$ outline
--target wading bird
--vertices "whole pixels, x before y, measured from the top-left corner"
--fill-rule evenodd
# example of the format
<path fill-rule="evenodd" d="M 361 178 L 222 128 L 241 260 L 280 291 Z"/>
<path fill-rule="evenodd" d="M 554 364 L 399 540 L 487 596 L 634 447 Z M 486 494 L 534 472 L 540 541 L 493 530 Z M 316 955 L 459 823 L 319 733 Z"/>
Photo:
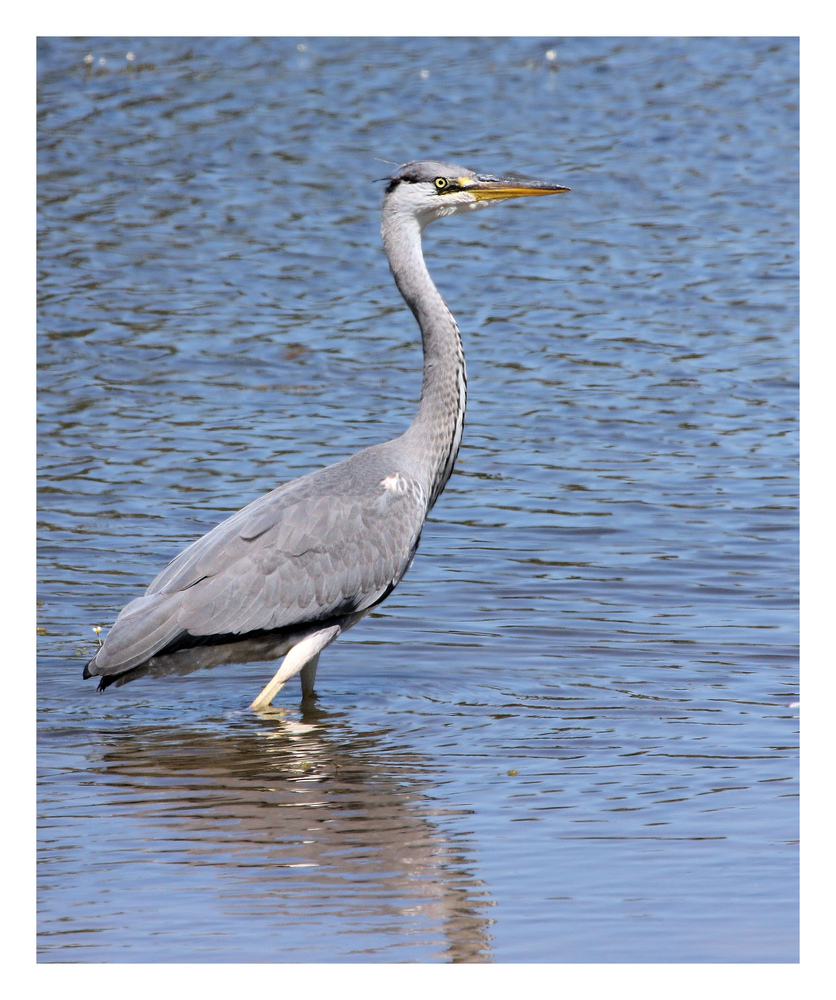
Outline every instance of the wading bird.
<path fill-rule="evenodd" d="M 279 487 L 244 507 L 185 549 L 152 582 L 144 595 L 127 604 L 82 674 L 101 677 L 99 690 L 146 673 L 184 672 L 218 663 L 274 659 L 286 654 L 279 670 L 250 707 L 267 707 L 286 681 L 300 672 L 303 696 L 311 696 L 320 652 L 386 598 L 410 567 L 428 514 L 451 475 L 461 441 L 466 399 L 465 361 L 459 328 L 429 275 L 423 256 L 421 238 L 424 227 L 438 218 L 519 197 L 540 196 L 569 190 L 561 185 L 481 175 L 445 162 L 422 161 L 405 164 L 390 178 L 383 201 L 381 229 L 384 247 L 396 285 L 418 321 L 423 341 L 423 383 L 417 415 L 405 433 Z"/>

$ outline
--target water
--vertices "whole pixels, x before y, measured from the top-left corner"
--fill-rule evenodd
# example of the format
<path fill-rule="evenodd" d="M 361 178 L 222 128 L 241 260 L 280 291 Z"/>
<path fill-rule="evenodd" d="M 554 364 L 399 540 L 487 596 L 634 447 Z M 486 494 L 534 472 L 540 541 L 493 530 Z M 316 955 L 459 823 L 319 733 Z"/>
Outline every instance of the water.
<path fill-rule="evenodd" d="M 38 60 L 39 335 L 38 955 L 41 961 L 797 961 L 798 953 L 798 51 L 795 40 L 288 39 L 40 40 Z M 377 234 L 385 163 L 434 156 L 496 173 L 510 169 L 569 184 L 573 193 L 439 222 L 425 239 L 430 268 L 463 329 L 471 392 L 458 469 L 434 511 L 412 570 L 384 606 L 322 655 L 316 710 L 302 712 L 295 681 L 260 718 L 246 709 L 274 665 L 225 666 L 191 676 L 141 681 L 98 695 L 80 676 L 95 636 L 185 543 L 275 484 L 402 431 L 412 417 L 421 380 L 418 334 L 391 281 Z"/>

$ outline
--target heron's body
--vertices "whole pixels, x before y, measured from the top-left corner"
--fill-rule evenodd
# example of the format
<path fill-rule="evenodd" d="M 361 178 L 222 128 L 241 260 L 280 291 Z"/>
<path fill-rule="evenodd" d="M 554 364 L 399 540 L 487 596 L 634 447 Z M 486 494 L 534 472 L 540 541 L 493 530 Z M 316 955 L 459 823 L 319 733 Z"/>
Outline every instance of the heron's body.
<path fill-rule="evenodd" d="M 430 161 L 405 165 L 391 180 L 383 203 L 382 236 L 395 281 L 422 329 L 424 356 L 422 394 L 416 418 L 404 434 L 284 485 L 249 504 L 188 547 L 157 576 L 144 595 L 126 606 L 83 673 L 102 676 L 100 687 L 136 676 L 146 668 L 187 663 L 189 669 L 213 662 L 266 658 L 288 653 L 280 671 L 252 705 L 265 706 L 290 676 L 301 671 L 303 692 L 311 693 L 320 650 L 386 598 L 410 566 L 427 516 L 451 474 L 461 439 L 465 409 L 466 379 L 461 337 L 455 322 L 427 272 L 421 249 L 421 229 L 435 218 L 494 200 L 567 190 L 560 186 L 484 178 L 451 164 Z"/>

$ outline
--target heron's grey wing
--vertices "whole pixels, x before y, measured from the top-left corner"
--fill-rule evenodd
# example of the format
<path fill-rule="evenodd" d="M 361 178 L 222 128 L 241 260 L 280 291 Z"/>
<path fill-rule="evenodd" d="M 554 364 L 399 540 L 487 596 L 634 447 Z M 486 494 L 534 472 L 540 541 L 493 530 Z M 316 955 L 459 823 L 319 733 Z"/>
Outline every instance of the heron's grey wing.
<path fill-rule="evenodd" d="M 119 617 L 89 671 L 111 673 L 130 668 L 187 634 L 193 637 L 237 635 L 320 621 L 373 607 L 400 580 L 410 564 L 423 524 L 427 501 L 419 484 L 406 475 L 394 474 L 377 482 L 372 489 L 344 489 L 345 484 L 307 476 L 256 500 L 187 548 L 155 579 L 144 596 L 128 605 Z"/>
<path fill-rule="evenodd" d="M 219 553 L 214 545 L 181 570 L 160 592 L 180 591 L 179 624 L 192 635 L 240 634 L 322 620 L 372 607 L 399 581 L 409 565 L 424 520 L 418 490 L 397 493 L 381 485 L 375 498 L 328 494 L 288 502 L 292 497 L 284 497 L 271 525 L 262 514 L 257 523 L 243 524 Z"/>
<path fill-rule="evenodd" d="M 158 574 L 145 591 L 147 595 L 184 589 L 197 581 L 204 568 L 211 569 L 239 534 L 254 539 L 274 525 L 280 512 L 283 500 L 290 494 L 288 501 L 292 503 L 293 488 L 302 484 L 304 480 L 297 480 L 260 497 L 224 520 L 181 552 Z"/>

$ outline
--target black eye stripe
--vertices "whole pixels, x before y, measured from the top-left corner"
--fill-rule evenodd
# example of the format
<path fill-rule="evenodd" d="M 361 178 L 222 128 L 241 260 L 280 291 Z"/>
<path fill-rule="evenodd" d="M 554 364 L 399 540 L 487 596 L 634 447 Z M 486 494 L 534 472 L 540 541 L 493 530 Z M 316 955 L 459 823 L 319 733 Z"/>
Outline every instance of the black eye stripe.
<path fill-rule="evenodd" d="M 400 184 L 406 183 L 407 184 L 426 183 L 428 179 L 424 176 L 406 174 L 406 175 L 389 179 L 386 194 L 390 193 Z M 447 177 L 437 176 L 432 182 L 434 187 L 438 193 L 455 191 L 459 185 L 452 183 Z"/>

